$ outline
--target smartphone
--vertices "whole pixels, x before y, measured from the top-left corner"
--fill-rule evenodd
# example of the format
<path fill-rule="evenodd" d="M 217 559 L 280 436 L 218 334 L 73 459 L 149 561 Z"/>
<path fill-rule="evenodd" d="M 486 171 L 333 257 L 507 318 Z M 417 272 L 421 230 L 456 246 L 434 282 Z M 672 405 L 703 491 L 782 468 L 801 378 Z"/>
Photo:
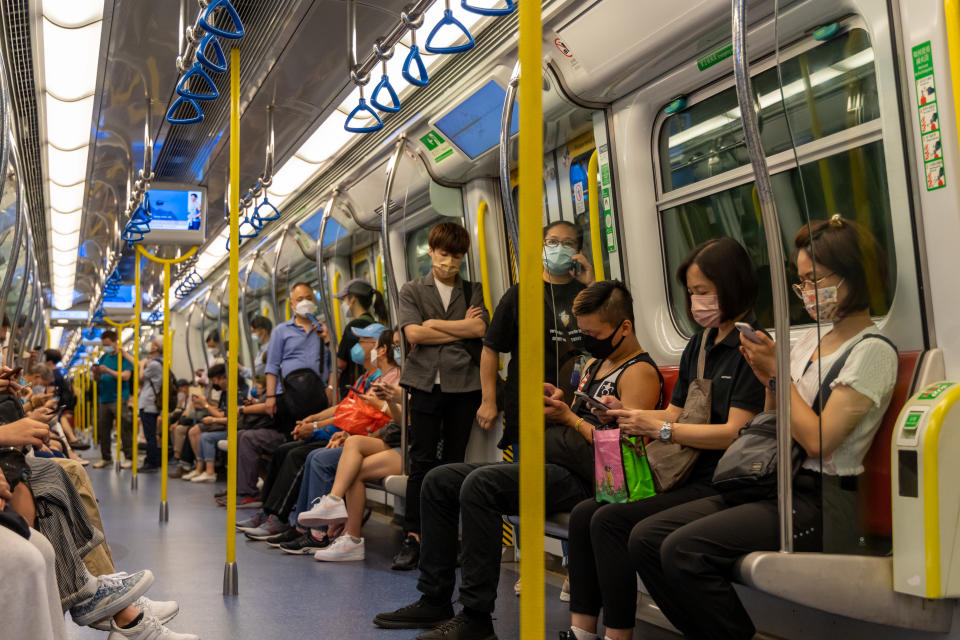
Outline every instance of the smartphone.
<path fill-rule="evenodd" d="M 602 411 L 607 411 L 611 408 L 596 400 L 592 397 L 585 393 L 580 391 L 575 391 L 575 397 L 579 398 L 592 408 Z"/>
<path fill-rule="evenodd" d="M 0 374 L 0 377 L 6 378 L 10 379 L 19 378 L 20 374 L 22 371 L 22 367 L 18 366 L 12 370 L 3 374 Z"/>
<path fill-rule="evenodd" d="M 572 270 L 574 275 L 581 275 L 584 271 L 584 267 L 581 263 L 577 261 L 573 261 L 572 266 Z"/>
<path fill-rule="evenodd" d="M 742 322 L 736 322 L 735 326 L 745 338 L 754 343 L 761 344 L 762 342 L 756 332 L 748 323 Z"/>

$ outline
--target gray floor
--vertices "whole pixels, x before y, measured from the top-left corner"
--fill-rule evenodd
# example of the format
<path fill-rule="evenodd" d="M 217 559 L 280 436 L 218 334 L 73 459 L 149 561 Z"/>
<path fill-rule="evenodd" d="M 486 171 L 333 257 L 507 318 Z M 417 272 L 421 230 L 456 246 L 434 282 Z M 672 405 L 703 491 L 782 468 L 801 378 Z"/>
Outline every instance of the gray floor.
<path fill-rule="evenodd" d="M 148 596 L 156 600 L 175 599 L 181 603 L 181 614 L 169 625 L 172 630 L 199 634 L 205 640 L 247 639 L 360 638 L 387 640 L 414 638 L 417 632 L 378 630 L 370 622 L 375 613 L 396 608 L 417 600 L 416 572 L 391 572 L 390 560 L 398 544 L 399 530 L 376 513 L 365 528 L 367 560 L 357 563 L 319 563 L 308 557 L 287 555 L 264 544 L 251 542 L 237 535 L 237 556 L 240 596 L 223 597 L 222 583 L 225 558 L 226 510 L 215 505 L 211 494 L 225 485 L 201 485 L 169 480 L 170 521 L 162 526 L 157 522 L 161 478 L 156 474 L 139 476 L 139 491 L 131 493 L 129 470 L 118 476 L 112 469 L 96 470 L 88 467 L 100 504 L 106 532 L 118 570 L 151 569 L 157 578 Z M 505 563 L 502 570 L 495 626 L 500 639 L 518 638 L 518 600 L 513 593 L 517 566 Z M 567 605 L 559 600 L 560 576 L 549 575 L 546 596 L 547 638 L 553 638 L 569 624 Z M 77 640 L 107 637 L 105 633 L 73 625 L 68 616 L 68 637 Z"/>

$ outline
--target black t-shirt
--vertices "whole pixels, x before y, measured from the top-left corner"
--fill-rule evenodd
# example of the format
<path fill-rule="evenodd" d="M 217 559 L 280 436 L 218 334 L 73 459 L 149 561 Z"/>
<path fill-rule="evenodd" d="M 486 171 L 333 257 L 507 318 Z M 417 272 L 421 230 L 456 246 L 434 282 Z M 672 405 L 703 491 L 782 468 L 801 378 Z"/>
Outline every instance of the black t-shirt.
<path fill-rule="evenodd" d="M 352 361 L 350 354 L 351 349 L 359 341 L 352 331 L 353 327 L 363 328 L 373 323 L 374 319 L 368 313 L 350 321 L 343 330 L 341 340 L 338 346 L 337 357 L 348 364 L 339 379 L 340 397 L 345 397 L 353 384 L 363 372 L 363 368 Z"/>
<path fill-rule="evenodd" d="M 711 401 L 710 424 L 721 424 L 726 423 L 730 407 L 734 407 L 756 413 L 763 411 L 765 396 L 765 390 L 740 352 L 739 330 L 734 329 L 719 343 L 714 344 L 718 329 L 709 329 L 706 349 L 707 353 L 704 370 L 704 377 L 711 380 Z M 699 350 L 703 333 L 698 333 L 690 339 L 682 354 L 676 383 L 673 388 L 670 404 L 683 408 L 690 381 L 696 379 Z M 714 468 L 722 454 L 723 450 L 702 450 L 693 473 L 695 477 L 712 476 Z M 754 321 L 750 324 L 758 329 Z"/>
<path fill-rule="evenodd" d="M 570 376 L 580 351 L 581 335 L 572 311 L 573 302 L 577 294 L 586 287 L 581 283 L 574 280 L 566 284 L 550 285 L 544 282 L 543 293 L 544 302 L 545 354 L 544 380 L 564 390 L 566 402 L 572 402 L 573 388 L 570 383 Z M 483 339 L 483 345 L 499 352 L 511 354 L 504 391 L 503 405 L 504 411 L 504 434 L 499 446 L 503 448 L 518 441 L 519 387 L 519 358 L 518 349 L 519 317 L 518 308 L 519 286 L 514 284 L 503 295 L 495 310 Z"/>

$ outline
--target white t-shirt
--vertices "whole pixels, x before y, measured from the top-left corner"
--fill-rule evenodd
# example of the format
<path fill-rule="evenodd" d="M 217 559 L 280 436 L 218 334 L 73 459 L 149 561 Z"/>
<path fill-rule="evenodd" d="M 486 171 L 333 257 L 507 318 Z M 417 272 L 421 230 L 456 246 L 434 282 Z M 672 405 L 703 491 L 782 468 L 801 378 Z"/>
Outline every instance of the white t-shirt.
<path fill-rule="evenodd" d="M 845 385 L 872 400 L 873 404 L 860 421 L 835 451 L 823 459 L 823 473 L 831 475 L 857 475 L 864 472 L 862 461 L 870 446 L 891 398 L 897 375 L 898 360 L 896 352 L 881 339 L 869 339 L 859 342 L 865 334 L 879 334 L 876 325 L 871 325 L 852 337 L 832 353 L 820 359 L 820 364 L 809 361 L 818 344 L 816 328 L 811 329 L 796 342 L 791 351 L 791 376 L 801 397 L 812 406 L 821 385 L 820 375 L 826 376 L 839 357 L 856 344 L 842 369 L 830 386 Z M 820 459 L 808 458 L 803 464 L 803 468 L 820 471 Z"/>
<path fill-rule="evenodd" d="M 447 285 L 435 279 L 434 282 L 442 301 L 445 311 L 449 306 L 450 300 L 452 296 L 453 289 L 453 285 Z M 435 385 L 441 385 L 439 368 L 435 378 Z"/>

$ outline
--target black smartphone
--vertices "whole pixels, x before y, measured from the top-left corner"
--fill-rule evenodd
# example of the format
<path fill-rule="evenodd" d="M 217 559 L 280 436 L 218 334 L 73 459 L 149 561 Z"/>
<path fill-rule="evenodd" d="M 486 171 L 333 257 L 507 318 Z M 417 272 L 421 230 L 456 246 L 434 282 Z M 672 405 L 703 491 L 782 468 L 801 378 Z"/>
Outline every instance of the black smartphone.
<path fill-rule="evenodd" d="M 572 266 L 572 270 L 574 275 L 579 275 L 583 273 L 585 269 L 581 263 L 577 261 L 573 261 Z"/>
<path fill-rule="evenodd" d="M 580 399 L 592 408 L 601 411 L 608 411 L 610 408 L 595 399 L 587 394 L 580 391 L 575 391 L 575 397 Z"/>

